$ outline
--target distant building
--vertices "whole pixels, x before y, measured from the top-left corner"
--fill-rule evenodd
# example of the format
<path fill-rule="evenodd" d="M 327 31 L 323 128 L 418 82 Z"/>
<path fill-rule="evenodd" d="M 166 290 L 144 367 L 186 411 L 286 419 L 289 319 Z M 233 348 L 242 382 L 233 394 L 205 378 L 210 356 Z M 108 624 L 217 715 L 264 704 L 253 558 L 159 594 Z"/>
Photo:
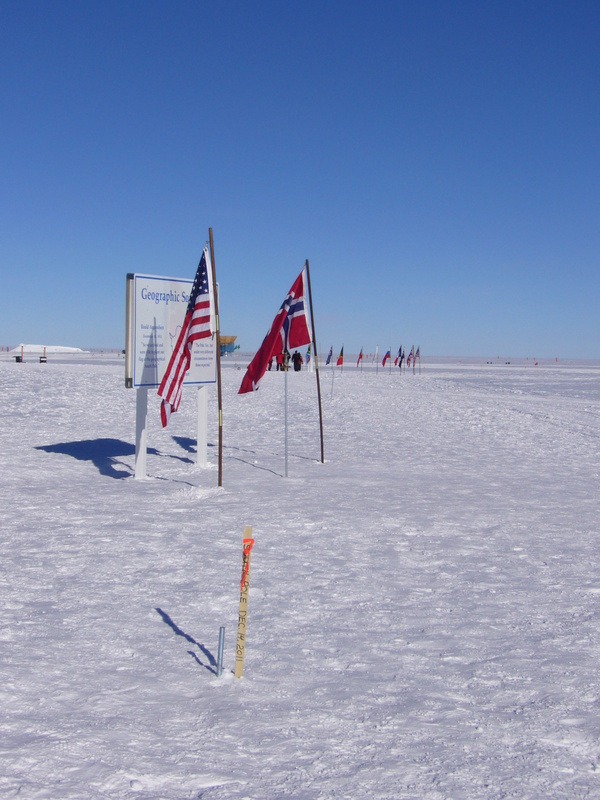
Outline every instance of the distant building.
<path fill-rule="evenodd" d="M 239 349 L 239 346 L 236 346 L 235 343 L 237 336 L 226 336 L 220 335 L 220 355 L 222 356 L 226 355 L 233 354 L 236 349 Z"/>

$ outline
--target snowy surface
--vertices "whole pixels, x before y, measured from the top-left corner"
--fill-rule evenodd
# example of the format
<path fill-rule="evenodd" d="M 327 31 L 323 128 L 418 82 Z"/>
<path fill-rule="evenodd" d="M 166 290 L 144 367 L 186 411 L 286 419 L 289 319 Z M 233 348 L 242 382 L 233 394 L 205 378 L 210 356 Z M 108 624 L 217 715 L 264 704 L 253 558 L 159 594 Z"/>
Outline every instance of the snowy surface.
<path fill-rule="evenodd" d="M 255 395 L 237 396 L 242 372 L 229 363 L 223 370 L 224 488 L 217 488 L 216 389 L 209 390 L 209 467 L 195 466 L 195 389 L 187 389 L 167 432 L 160 429 L 158 398 L 150 395 L 148 480 L 134 480 L 135 392 L 124 388 L 123 362 L 49 362 L 0 362 L 2 394 L 1 465 L 0 796 L 26 798 L 238 799 L 316 798 L 600 798 L 600 507 L 600 364 L 423 364 L 422 375 L 366 369 L 321 370 L 326 463 L 321 465 L 314 373 L 289 374 L 290 476 L 284 479 L 283 375 L 269 372 Z M 254 526 L 245 677 L 233 678 L 243 527 Z M 219 626 L 226 626 L 224 675 L 215 677 Z"/>

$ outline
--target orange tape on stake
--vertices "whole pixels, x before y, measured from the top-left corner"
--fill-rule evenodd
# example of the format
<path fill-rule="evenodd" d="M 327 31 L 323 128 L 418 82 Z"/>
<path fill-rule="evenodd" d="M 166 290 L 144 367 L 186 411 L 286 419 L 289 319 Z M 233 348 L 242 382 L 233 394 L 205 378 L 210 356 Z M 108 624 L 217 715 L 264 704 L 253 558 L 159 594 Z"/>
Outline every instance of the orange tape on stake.
<path fill-rule="evenodd" d="M 240 587 L 240 591 L 243 591 L 245 582 L 247 577 L 250 565 L 250 560 L 249 556 L 255 541 L 253 538 L 244 538 L 243 541 L 243 558 L 241 582 Z"/>

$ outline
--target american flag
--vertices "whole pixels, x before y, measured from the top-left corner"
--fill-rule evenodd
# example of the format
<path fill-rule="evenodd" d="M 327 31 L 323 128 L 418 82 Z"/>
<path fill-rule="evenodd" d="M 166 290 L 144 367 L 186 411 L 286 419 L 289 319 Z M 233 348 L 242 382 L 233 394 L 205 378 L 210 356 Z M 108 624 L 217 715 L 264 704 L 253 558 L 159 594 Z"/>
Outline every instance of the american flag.
<path fill-rule="evenodd" d="M 180 403 L 184 378 L 190 366 L 192 346 L 195 341 L 212 336 L 211 323 L 211 283 L 209 274 L 210 258 L 207 247 L 205 248 L 200 261 L 194 281 L 183 324 L 174 349 L 158 390 L 158 395 L 162 398 L 161 409 L 161 419 L 163 427 L 167 426 L 171 413 L 176 412 Z"/>
<path fill-rule="evenodd" d="M 298 348 L 310 343 L 311 337 L 308 327 L 308 317 L 305 296 L 305 274 L 304 269 L 297 278 L 277 314 L 261 346 L 250 363 L 242 381 L 238 394 L 256 391 L 272 357 L 292 348 Z"/>

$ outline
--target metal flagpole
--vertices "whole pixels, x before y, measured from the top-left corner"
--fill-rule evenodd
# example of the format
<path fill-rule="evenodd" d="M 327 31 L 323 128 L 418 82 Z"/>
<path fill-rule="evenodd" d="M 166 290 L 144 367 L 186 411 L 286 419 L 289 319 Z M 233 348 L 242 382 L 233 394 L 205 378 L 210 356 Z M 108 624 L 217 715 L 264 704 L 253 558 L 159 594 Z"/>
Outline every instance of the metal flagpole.
<path fill-rule="evenodd" d="M 221 374 L 220 343 L 220 331 L 219 318 L 218 299 L 214 250 L 213 233 L 212 228 L 209 228 L 209 233 L 210 249 L 212 270 L 213 292 L 215 311 L 215 322 L 217 374 L 218 404 L 218 486 L 222 488 L 222 397 Z"/>
<path fill-rule="evenodd" d="M 285 477 L 288 477 L 288 370 L 284 364 L 284 429 L 285 433 L 284 437 L 285 467 L 284 473 Z"/>
<path fill-rule="evenodd" d="M 316 340 L 315 325 L 313 309 L 311 285 L 310 277 L 309 262 L 306 258 L 305 266 L 306 270 L 310 309 L 310 313 L 315 357 L 315 367 L 317 388 L 319 412 L 320 435 L 321 451 L 321 463 L 324 463 L 323 422 L 319 372 L 318 359 L 318 352 Z"/>

